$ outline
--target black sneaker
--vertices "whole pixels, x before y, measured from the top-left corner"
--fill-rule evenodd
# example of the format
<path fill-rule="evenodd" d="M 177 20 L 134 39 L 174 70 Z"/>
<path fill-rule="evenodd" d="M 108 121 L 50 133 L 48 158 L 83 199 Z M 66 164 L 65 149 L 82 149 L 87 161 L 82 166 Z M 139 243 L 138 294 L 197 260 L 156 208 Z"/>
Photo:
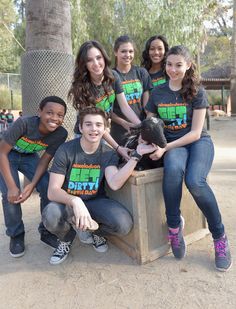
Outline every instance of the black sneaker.
<path fill-rule="evenodd" d="M 168 238 L 170 242 L 173 254 L 177 259 L 181 259 L 185 256 L 186 252 L 186 245 L 183 237 L 184 219 L 181 215 L 181 220 L 178 232 L 177 233 L 173 233 L 169 228 L 169 231 Z"/>
<path fill-rule="evenodd" d="M 11 256 L 16 258 L 19 257 L 23 256 L 25 252 L 24 237 L 25 233 L 23 233 L 14 237 L 11 237 L 10 242 L 10 248 L 9 246 Z"/>
<path fill-rule="evenodd" d="M 107 241 L 104 237 L 100 236 L 97 235 L 93 233 L 92 235 L 93 239 L 93 247 L 95 250 L 96 251 L 102 253 L 106 252 L 108 249 Z"/>
<path fill-rule="evenodd" d="M 56 235 L 53 234 L 46 230 L 42 230 L 40 234 L 41 234 L 40 239 L 41 241 L 50 246 L 54 248 L 57 248 L 59 243 L 59 240 Z"/>
<path fill-rule="evenodd" d="M 62 263 L 67 257 L 70 251 L 70 248 L 72 243 L 71 241 L 67 242 L 59 241 L 58 247 L 55 250 L 51 258 L 50 259 L 50 264 L 55 265 Z"/>
<path fill-rule="evenodd" d="M 218 239 L 214 239 L 215 255 L 215 265 L 217 270 L 221 271 L 225 271 L 229 270 L 232 265 L 232 261 L 230 252 L 229 245 L 226 235 L 225 235 Z"/>

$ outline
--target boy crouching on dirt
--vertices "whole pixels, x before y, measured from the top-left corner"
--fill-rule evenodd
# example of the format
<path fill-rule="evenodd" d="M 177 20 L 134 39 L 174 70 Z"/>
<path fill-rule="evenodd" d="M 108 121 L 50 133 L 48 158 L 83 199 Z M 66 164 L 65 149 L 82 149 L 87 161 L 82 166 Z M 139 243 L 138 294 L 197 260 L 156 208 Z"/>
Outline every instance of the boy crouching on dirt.
<path fill-rule="evenodd" d="M 128 161 L 119 171 L 117 167 L 119 158 L 114 150 L 101 141 L 107 126 L 107 121 L 106 114 L 102 110 L 95 107 L 88 107 L 80 112 L 80 129 L 82 136 L 76 139 L 70 141 L 60 146 L 55 155 L 54 161 L 50 172 L 50 176 L 48 192 L 48 197 L 52 202 L 43 210 L 43 222 L 46 228 L 52 233 L 58 236 L 60 241 L 50 260 L 50 264 L 58 264 L 64 261 L 67 257 L 76 234 L 75 229 L 79 229 L 79 237 L 82 242 L 92 244 L 95 250 L 99 252 L 105 252 L 108 248 L 107 242 L 105 236 L 109 234 L 118 235 L 124 235 L 128 234 L 132 227 L 132 218 L 126 208 L 116 201 L 106 197 L 104 189 L 104 177 L 112 190 L 118 190 L 125 182 L 133 171 L 137 163 L 144 154 L 153 152 L 157 147 L 151 145 L 139 144 L 136 150 L 132 152 Z M 90 231 L 98 229 L 95 233 Z M 95 225 L 97 221 L 99 228 Z"/>
<path fill-rule="evenodd" d="M 10 238 L 10 254 L 14 257 L 19 257 L 23 255 L 25 251 L 24 238 L 25 232 L 22 217 L 21 203 L 28 199 L 35 188 L 39 192 L 41 201 L 40 202 L 41 213 L 44 208 L 49 202 L 47 195 L 48 182 L 49 178 L 47 170 L 48 165 L 57 149 L 67 139 L 67 131 L 61 126 L 66 112 L 66 104 L 61 98 L 54 96 L 43 98 L 39 106 L 39 116 L 27 116 L 18 118 L 7 131 L 3 132 L 3 138 L 0 144 L 0 189 L 2 193 L 2 202 L 6 229 L 6 233 Z M 39 229 L 41 236 L 41 240 L 50 245 L 56 247 L 57 245 L 57 237 L 48 232 L 41 222 Z M 21 191 L 18 171 L 26 176 L 30 182 Z M 41 157 L 36 153 L 39 151 L 44 151 Z"/>

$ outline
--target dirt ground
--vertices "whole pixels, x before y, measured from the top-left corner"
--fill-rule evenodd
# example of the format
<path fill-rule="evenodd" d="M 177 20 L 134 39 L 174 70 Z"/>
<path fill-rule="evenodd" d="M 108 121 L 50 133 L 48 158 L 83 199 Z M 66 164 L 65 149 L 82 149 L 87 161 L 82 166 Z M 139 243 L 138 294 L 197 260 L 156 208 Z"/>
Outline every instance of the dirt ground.
<path fill-rule="evenodd" d="M 176 261 L 171 254 L 142 266 L 138 265 L 129 257 L 112 245 L 106 254 L 96 253 L 90 246 L 82 245 L 77 239 L 74 244 L 70 255 L 66 261 L 60 265 L 54 266 L 49 265 L 49 258 L 53 250 L 40 242 L 36 227 L 39 220 L 39 202 L 36 195 L 23 205 L 23 212 L 26 231 L 26 254 L 21 258 L 15 259 L 10 256 L 8 250 L 9 238 L 5 236 L 5 229 L 1 212 L 0 227 L 0 308 L 17 309 L 21 308 L 48 309 L 78 309 L 157 309 L 182 308 L 227 309 L 236 308 L 236 268 L 234 264 L 228 273 L 217 272 L 214 268 L 214 256 L 212 240 L 210 235 L 199 241 L 188 246 L 187 256 L 182 261 Z M 231 247 L 232 255 L 236 256 L 236 247 L 235 243 L 236 235 L 235 223 L 236 211 L 236 119 L 221 118 L 217 120 L 212 118 L 210 132 L 216 145 L 216 156 L 210 179 L 214 191 L 219 202 Z"/>

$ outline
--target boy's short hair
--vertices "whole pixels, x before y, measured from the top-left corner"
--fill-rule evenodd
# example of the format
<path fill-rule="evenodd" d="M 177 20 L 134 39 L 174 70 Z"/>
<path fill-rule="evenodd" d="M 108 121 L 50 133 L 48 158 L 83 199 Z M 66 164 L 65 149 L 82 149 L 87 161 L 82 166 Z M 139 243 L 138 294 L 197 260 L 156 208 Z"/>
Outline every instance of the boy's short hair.
<path fill-rule="evenodd" d="M 85 116 L 88 115 L 99 115 L 103 118 L 104 122 L 104 126 L 107 127 L 108 127 L 108 116 L 106 112 L 101 109 L 94 106 L 89 106 L 83 109 L 79 110 L 79 118 L 80 126 L 82 126 L 84 121 Z"/>
<path fill-rule="evenodd" d="M 49 102 L 53 102 L 59 104 L 63 106 L 65 110 L 65 114 L 66 114 L 67 108 L 67 106 L 64 100 L 61 98 L 57 96 L 50 96 L 46 97 L 40 102 L 39 107 L 40 110 L 44 110 L 43 109 L 47 104 Z"/>

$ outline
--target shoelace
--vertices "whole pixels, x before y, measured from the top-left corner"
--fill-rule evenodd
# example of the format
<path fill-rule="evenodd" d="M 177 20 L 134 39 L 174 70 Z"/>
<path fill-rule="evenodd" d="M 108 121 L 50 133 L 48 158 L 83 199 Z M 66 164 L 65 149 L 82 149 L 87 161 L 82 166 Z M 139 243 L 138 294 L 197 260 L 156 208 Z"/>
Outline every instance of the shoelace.
<path fill-rule="evenodd" d="M 173 247 L 177 247 L 177 249 L 180 245 L 178 235 L 178 233 L 176 234 L 169 233 L 168 238 L 169 240 L 173 246 Z"/>
<path fill-rule="evenodd" d="M 94 234 L 93 236 L 95 245 L 98 246 L 105 243 L 106 242 L 105 238 Z"/>
<path fill-rule="evenodd" d="M 70 242 L 63 242 L 61 241 L 58 246 L 58 247 L 55 252 L 56 253 L 60 255 L 66 253 L 68 253 L 70 249 L 69 244 L 70 246 Z"/>
<path fill-rule="evenodd" d="M 226 245 L 225 240 L 218 240 L 214 242 L 215 246 L 215 248 L 216 252 L 219 257 L 225 257 L 226 255 Z"/>

